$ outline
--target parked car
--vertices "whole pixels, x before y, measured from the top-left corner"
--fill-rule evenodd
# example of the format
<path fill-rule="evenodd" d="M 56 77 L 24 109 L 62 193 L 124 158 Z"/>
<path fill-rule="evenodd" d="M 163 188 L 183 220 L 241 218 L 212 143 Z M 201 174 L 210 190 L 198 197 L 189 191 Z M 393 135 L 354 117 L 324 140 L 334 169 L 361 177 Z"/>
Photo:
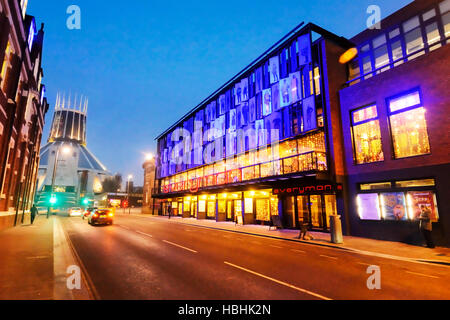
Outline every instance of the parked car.
<path fill-rule="evenodd" d="M 81 208 L 79 207 L 74 207 L 70 209 L 69 210 L 69 217 L 77 216 L 81 216 L 83 212 Z"/>
<path fill-rule="evenodd" d="M 89 218 L 89 217 L 93 211 L 94 211 L 99 208 L 95 207 L 89 207 L 91 208 L 87 208 L 84 212 L 82 217 L 84 221 L 85 218 Z"/>
<path fill-rule="evenodd" d="M 114 210 L 109 208 L 104 208 L 106 209 L 97 209 L 95 210 L 89 215 L 88 222 L 91 225 L 102 225 L 107 224 L 111 225 L 113 224 L 114 214 Z"/>

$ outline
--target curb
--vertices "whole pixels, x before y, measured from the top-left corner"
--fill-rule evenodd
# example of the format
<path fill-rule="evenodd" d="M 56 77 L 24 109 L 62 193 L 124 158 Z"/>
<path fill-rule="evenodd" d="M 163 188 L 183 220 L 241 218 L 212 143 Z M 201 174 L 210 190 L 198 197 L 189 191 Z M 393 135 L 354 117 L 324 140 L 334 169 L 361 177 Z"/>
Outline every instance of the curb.
<path fill-rule="evenodd" d="M 250 232 L 246 231 L 225 229 L 218 227 L 208 226 L 193 224 L 181 221 L 171 220 L 174 224 L 175 223 L 203 228 L 217 230 L 249 235 L 282 240 L 316 246 L 331 248 L 361 254 L 363 255 L 376 256 L 384 258 L 419 263 L 429 264 L 441 266 L 450 267 L 450 262 L 439 260 L 434 260 L 419 258 L 404 257 L 380 253 L 369 251 L 365 251 L 353 248 L 343 247 L 335 245 L 329 244 L 306 241 L 301 240 L 293 238 L 286 238 L 273 235 L 269 235 Z M 159 216 L 149 216 L 147 217 L 142 215 L 132 214 L 134 216 L 161 219 Z M 170 221 L 168 218 L 167 221 Z"/>
<path fill-rule="evenodd" d="M 81 260 L 76 252 L 68 234 L 67 233 L 58 217 L 53 217 L 54 229 L 54 251 L 53 255 L 54 265 L 54 300 L 93 300 L 97 299 L 95 288 L 93 290 L 92 283 Z M 80 290 L 68 290 L 66 282 L 67 276 L 67 267 L 73 265 L 80 266 L 82 285 Z"/>

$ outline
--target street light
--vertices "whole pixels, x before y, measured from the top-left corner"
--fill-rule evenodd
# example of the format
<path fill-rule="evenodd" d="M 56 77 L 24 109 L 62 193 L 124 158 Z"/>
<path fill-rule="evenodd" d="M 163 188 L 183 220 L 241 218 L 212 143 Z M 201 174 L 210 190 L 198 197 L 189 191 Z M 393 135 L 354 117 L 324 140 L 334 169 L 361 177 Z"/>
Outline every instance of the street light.
<path fill-rule="evenodd" d="M 131 214 L 130 201 L 130 183 L 133 178 L 133 175 L 129 174 L 131 175 L 128 175 L 127 190 L 127 203 L 129 210 L 129 214 Z"/>

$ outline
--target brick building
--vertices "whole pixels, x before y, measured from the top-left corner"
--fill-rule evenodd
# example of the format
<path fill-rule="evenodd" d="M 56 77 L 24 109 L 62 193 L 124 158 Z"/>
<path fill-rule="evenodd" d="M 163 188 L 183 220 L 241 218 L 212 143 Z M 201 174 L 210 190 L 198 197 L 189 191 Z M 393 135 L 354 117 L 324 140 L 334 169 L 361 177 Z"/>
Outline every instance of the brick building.
<path fill-rule="evenodd" d="M 27 1 L 0 0 L 0 61 L 1 65 L 0 82 L 0 223 L 0 229 L 14 225 L 15 221 L 20 222 L 22 214 L 30 208 L 34 195 L 42 133 L 45 115 L 48 109 L 48 105 L 45 96 L 45 87 L 42 83 L 43 73 L 41 65 L 44 35 L 43 24 L 38 30 L 34 17 L 26 14 Z"/>
<path fill-rule="evenodd" d="M 423 0 L 414 2 L 381 21 L 381 30 L 367 30 L 350 39 L 358 47 L 359 56 L 350 63 L 350 76 L 345 88 L 340 91 L 340 100 L 345 150 L 345 162 L 348 185 L 346 185 L 349 223 L 348 230 L 352 235 L 416 243 L 422 240 L 418 231 L 417 217 L 423 209 L 429 208 L 433 213 L 434 227 L 434 238 L 441 244 L 450 245 L 450 204 L 448 198 L 450 187 L 450 97 L 449 93 L 450 55 L 449 39 L 450 33 L 450 1 Z"/>
<path fill-rule="evenodd" d="M 143 198 L 142 208 L 142 212 L 148 214 L 157 214 L 158 207 L 156 207 L 157 203 L 155 199 L 151 197 L 155 190 L 155 157 L 150 157 L 143 163 L 144 175 Z"/>

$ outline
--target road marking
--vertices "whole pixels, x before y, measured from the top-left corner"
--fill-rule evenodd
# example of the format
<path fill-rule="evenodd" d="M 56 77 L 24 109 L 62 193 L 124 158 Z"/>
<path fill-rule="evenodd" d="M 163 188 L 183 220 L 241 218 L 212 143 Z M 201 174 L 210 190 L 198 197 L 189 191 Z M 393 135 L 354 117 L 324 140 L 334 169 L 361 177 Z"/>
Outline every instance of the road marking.
<path fill-rule="evenodd" d="M 338 260 L 338 258 L 325 255 L 319 255 L 322 257 L 331 259 Z"/>
<path fill-rule="evenodd" d="M 184 229 L 185 231 L 189 232 L 193 231 L 189 229 Z"/>
<path fill-rule="evenodd" d="M 199 253 L 196 251 L 188 248 L 174 243 L 169 241 L 163 240 L 163 242 L 167 243 L 172 245 L 186 250 L 194 253 Z"/>
<path fill-rule="evenodd" d="M 361 262 L 357 262 L 357 264 L 365 266 L 371 266 L 374 264 L 370 264 Z"/>
<path fill-rule="evenodd" d="M 46 259 L 50 258 L 50 256 L 37 256 L 33 257 L 28 257 L 25 259 L 31 260 L 35 260 Z"/>
<path fill-rule="evenodd" d="M 279 249 L 283 249 L 283 247 L 278 246 L 274 245 L 270 245 L 270 247 L 279 248 Z"/>
<path fill-rule="evenodd" d="M 132 230 L 130 228 L 122 225 L 119 226 L 123 228 L 125 229 L 130 230 Z"/>
<path fill-rule="evenodd" d="M 291 251 L 299 253 L 307 253 L 304 251 L 295 249 L 291 249 Z"/>
<path fill-rule="evenodd" d="M 425 274 L 412 272 L 410 271 L 406 271 L 406 273 L 407 273 L 420 276 L 426 277 L 439 279 L 439 277 Z"/>
<path fill-rule="evenodd" d="M 152 237 L 152 235 L 139 231 L 135 231 L 138 233 L 149 237 Z"/>
<path fill-rule="evenodd" d="M 285 282 L 269 277 L 251 270 L 235 265 L 225 261 L 225 264 L 235 268 L 239 269 L 266 279 L 285 286 L 291 288 L 300 292 L 305 293 L 324 300 L 332 300 L 332 299 L 310 291 L 305 289 L 300 288 Z"/>

